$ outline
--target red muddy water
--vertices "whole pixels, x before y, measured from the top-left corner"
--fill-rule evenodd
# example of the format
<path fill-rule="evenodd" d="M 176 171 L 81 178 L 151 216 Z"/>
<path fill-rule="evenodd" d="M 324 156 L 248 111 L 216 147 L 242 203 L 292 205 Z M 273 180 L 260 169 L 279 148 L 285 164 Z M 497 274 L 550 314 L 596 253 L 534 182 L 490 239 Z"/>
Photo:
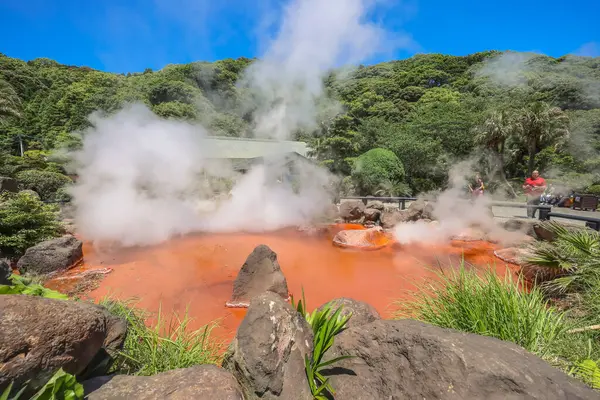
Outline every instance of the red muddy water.
<path fill-rule="evenodd" d="M 301 297 L 303 287 L 310 310 L 336 297 L 349 297 L 370 303 L 386 318 L 393 310 L 392 301 L 408 297 L 424 279 L 434 277 L 433 269 L 457 266 L 462 256 L 470 263 L 481 267 L 492 265 L 500 275 L 516 269 L 493 256 L 496 246 L 486 242 L 454 242 L 444 246 L 418 245 L 402 246 L 393 243 L 374 252 L 337 247 L 332 244 L 332 238 L 340 229 L 359 228 L 345 225 L 332 227 L 318 235 L 312 235 L 293 229 L 261 234 L 242 233 L 236 234 L 195 234 L 151 247 L 114 250 L 96 249 L 88 243 L 84 247 L 84 264 L 70 271 L 69 275 L 100 269 L 105 275 L 98 288 L 86 295 L 97 301 L 108 295 L 121 299 L 137 298 L 139 307 L 155 312 L 162 306 L 163 312 L 170 311 L 181 313 L 188 307 L 189 315 L 194 318 L 191 328 L 199 327 L 220 318 L 220 326 L 213 332 L 223 339 L 231 339 L 247 310 L 226 308 L 225 304 L 231 294 L 234 279 L 247 257 L 258 244 L 266 244 L 277 253 L 280 266 L 287 280 L 290 292 L 297 298 Z M 62 279 L 58 278 L 46 283 L 49 287 L 64 291 L 75 283 L 77 279 Z"/>

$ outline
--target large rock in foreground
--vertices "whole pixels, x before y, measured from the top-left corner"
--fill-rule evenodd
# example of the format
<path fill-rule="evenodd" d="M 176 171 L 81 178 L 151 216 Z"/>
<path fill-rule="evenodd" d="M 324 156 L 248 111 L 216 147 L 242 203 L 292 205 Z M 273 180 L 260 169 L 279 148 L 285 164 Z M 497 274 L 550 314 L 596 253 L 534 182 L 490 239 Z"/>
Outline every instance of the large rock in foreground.
<path fill-rule="evenodd" d="M 289 295 L 287 283 L 286 279 L 282 272 L 277 260 L 277 255 L 267 245 L 258 245 L 248 257 L 237 276 L 233 286 L 233 293 L 231 299 L 225 304 L 229 307 L 248 307 L 251 299 L 268 291 L 278 294 L 284 299 L 288 299 Z"/>
<path fill-rule="evenodd" d="M 20 387 L 26 380 L 33 379 L 30 388 L 40 387 L 61 367 L 67 372 L 73 374 L 81 373 L 99 351 L 105 350 L 109 353 L 122 347 L 125 339 L 127 326 L 125 321 L 110 314 L 102 307 L 90 303 L 64 300 L 58 300 L 26 295 L 0 295 L 0 392 L 14 379 L 16 387 Z"/>
<path fill-rule="evenodd" d="M 332 368 L 324 371 L 324 375 L 329 376 L 338 399 L 368 400 L 411 399 L 467 399 L 471 400 L 542 399 L 546 400 L 563 399 L 600 399 L 600 394 L 563 373 L 517 345 L 492 338 L 449 330 L 410 320 L 389 321 L 379 319 L 369 324 L 345 330 L 336 336 L 335 342 L 327 355 L 328 359 L 344 355 L 356 356 L 334 364 Z"/>
<path fill-rule="evenodd" d="M 213 365 L 197 365 L 189 368 L 168 371 L 151 376 L 135 376 L 119 375 L 112 377 L 98 378 L 85 382 L 84 386 L 89 400 L 161 400 L 165 399 L 176 400 L 186 400 L 190 399 L 205 400 L 244 400 L 241 388 L 233 376 L 228 372 Z M 99 388 L 95 387 L 102 384 Z"/>
<path fill-rule="evenodd" d="M 65 270 L 70 268 L 78 263 L 83 257 L 82 242 L 73 236 L 68 235 L 42 242 L 26 250 L 25 254 L 20 258 L 17 264 L 20 273 L 27 273 L 37 275 L 46 275 Z"/>
<path fill-rule="evenodd" d="M 306 378 L 304 360 L 306 355 L 312 354 L 313 337 L 311 328 L 302 315 L 275 293 L 267 292 L 253 300 L 224 358 L 223 367 L 231 372 L 241 385 L 247 400 L 260 399 L 284 399 L 288 400 L 312 399 Z"/>

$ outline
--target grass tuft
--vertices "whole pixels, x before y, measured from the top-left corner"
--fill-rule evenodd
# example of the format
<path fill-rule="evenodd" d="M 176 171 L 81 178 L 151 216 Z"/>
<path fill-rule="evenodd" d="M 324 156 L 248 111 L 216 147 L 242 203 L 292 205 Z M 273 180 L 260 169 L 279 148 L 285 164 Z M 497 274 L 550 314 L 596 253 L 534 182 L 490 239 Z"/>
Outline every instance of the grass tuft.
<path fill-rule="evenodd" d="M 131 301 L 117 301 L 105 299 L 100 303 L 113 314 L 126 319 L 129 325 L 126 341 L 122 350 L 117 354 L 113 368 L 118 373 L 147 376 L 175 369 L 188 367 L 199 364 L 219 364 L 221 360 L 223 344 L 211 338 L 211 332 L 218 324 L 214 322 L 195 330 L 188 329 L 190 321 L 187 311 L 182 318 L 175 314 L 167 321 L 161 311 L 158 312 L 156 325 L 152 328 L 146 327 L 145 320 L 152 315 L 135 307 Z"/>
<path fill-rule="evenodd" d="M 439 281 L 422 288 L 417 294 L 415 300 L 407 302 L 397 302 L 401 310 L 396 314 L 396 318 L 413 318 L 442 327 L 488 336 L 515 343 L 532 352 L 544 357 L 551 353 L 553 345 L 564 335 L 568 328 L 563 313 L 549 306 L 542 292 L 536 288 L 526 291 L 521 290 L 509 274 L 504 278 L 499 277 L 494 271 L 488 270 L 480 277 L 475 270 L 467 270 L 463 261 L 459 268 L 446 273 L 438 272 Z"/>

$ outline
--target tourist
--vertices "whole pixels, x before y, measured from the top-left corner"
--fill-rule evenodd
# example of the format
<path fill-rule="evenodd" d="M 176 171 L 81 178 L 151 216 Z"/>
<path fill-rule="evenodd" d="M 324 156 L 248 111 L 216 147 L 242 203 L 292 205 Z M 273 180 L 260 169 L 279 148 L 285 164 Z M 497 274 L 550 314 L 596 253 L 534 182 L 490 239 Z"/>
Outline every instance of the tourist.
<path fill-rule="evenodd" d="M 484 193 L 484 188 L 485 190 L 484 184 L 480 176 L 476 175 L 475 181 L 471 184 L 469 184 L 469 188 L 473 197 L 475 198 L 483 195 Z"/>
<path fill-rule="evenodd" d="M 536 170 L 532 172 L 531 176 L 526 179 L 524 184 L 523 189 L 527 197 L 527 204 L 530 206 L 538 206 L 540 203 L 540 199 L 546 188 L 546 183 L 544 179 L 540 176 L 538 171 Z M 527 207 L 527 214 L 529 218 L 534 218 L 538 208 L 531 207 Z"/>

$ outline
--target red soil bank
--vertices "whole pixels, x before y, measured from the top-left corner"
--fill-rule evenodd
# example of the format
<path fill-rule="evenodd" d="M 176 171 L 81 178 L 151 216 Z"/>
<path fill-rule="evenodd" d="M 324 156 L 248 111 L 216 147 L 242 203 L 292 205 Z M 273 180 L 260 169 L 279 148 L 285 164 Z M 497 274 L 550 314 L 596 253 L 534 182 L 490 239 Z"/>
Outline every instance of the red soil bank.
<path fill-rule="evenodd" d="M 346 225 L 320 229 L 320 234 L 311 236 L 294 230 L 290 230 L 261 234 L 199 234 L 177 239 L 152 247 L 106 251 L 95 250 L 89 245 L 84 246 L 85 264 L 73 273 L 80 273 L 84 270 L 112 267 L 112 272 L 106 274 L 99 287 L 88 295 L 97 301 L 107 295 L 122 299 L 139 298 L 138 306 L 156 312 L 161 304 L 163 312 L 175 311 L 182 314 L 188 306 L 189 315 L 195 319 L 191 327 L 198 327 L 220 318 L 221 325 L 215 332 L 224 339 L 231 339 L 247 310 L 226 308 L 225 303 L 230 297 L 235 277 L 247 257 L 258 244 L 265 244 L 275 251 L 291 292 L 296 299 L 301 298 L 303 287 L 310 310 L 336 297 L 349 297 L 371 303 L 385 318 L 391 314 L 390 305 L 394 300 L 407 297 L 419 282 L 434 276 L 433 269 L 458 264 L 464 253 L 465 261 L 481 266 L 492 265 L 502 274 L 509 270 L 503 262 L 493 256 L 495 246 L 486 242 L 455 242 L 446 246 L 402 246 L 395 244 L 376 251 L 364 251 L 344 249 L 332 245 L 332 238 L 339 230 L 357 228 Z M 50 287 L 64 290 L 70 280 L 50 281 Z"/>

